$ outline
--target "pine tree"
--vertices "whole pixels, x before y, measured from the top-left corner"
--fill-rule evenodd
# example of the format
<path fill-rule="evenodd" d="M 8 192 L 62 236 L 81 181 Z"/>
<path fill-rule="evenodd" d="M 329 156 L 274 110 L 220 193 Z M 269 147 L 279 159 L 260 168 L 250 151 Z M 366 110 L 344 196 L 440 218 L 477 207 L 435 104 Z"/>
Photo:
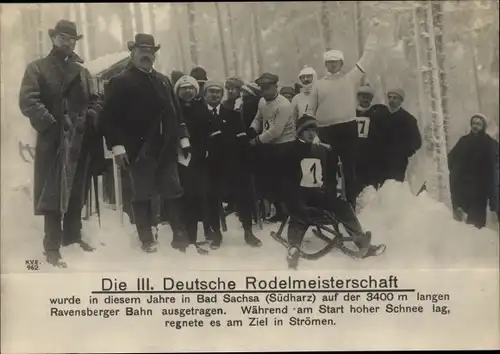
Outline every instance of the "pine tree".
<path fill-rule="evenodd" d="M 437 53 L 435 40 L 434 25 L 431 4 L 425 3 L 420 6 L 419 11 L 422 16 L 422 31 L 421 36 L 422 36 L 427 63 L 426 78 L 426 82 L 429 87 L 428 93 L 432 111 L 432 133 L 434 145 L 433 157 L 437 175 L 435 177 L 436 181 L 435 192 L 438 200 L 448 205 L 450 204 L 449 183 L 447 160 L 447 153 L 444 128 L 444 117 L 442 103 L 441 91 L 437 58 Z"/>

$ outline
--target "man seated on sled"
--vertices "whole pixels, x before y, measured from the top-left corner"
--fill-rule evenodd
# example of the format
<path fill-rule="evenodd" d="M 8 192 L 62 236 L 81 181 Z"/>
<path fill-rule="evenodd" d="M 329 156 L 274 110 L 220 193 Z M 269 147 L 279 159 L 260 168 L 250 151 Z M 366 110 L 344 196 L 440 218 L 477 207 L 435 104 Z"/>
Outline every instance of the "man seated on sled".
<path fill-rule="evenodd" d="M 385 249 L 384 245 L 374 246 L 370 245 L 371 235 L 370 231 L 364 232 L 350 204 L 334 195 L 329 195 L 323 187 L 323 173 L 326 169 L 326 154 L 328 146 L 320 143 L 316 139 L 318 128 L 316 118 L 304 114 L 297 122 L 296 128 L 297 132 L 297 139 L 289 144 L 289 148 L 285 150 L 281 159 L 283 176 L 288 176 L 282 179 L 281 197 L 290 216 L 290 223 L 288 229 L 288 242 L 289 246 L 287 260 L 290 268 L 296 268 L 300 254 L 300 247 L 304 236 L 309 226 L 313 224 L 311 210 L 316 209 L 332 213 L 335 219 L 343 225 L 352 240 L 362 253 L 362 257 L 380 254 Z"/>

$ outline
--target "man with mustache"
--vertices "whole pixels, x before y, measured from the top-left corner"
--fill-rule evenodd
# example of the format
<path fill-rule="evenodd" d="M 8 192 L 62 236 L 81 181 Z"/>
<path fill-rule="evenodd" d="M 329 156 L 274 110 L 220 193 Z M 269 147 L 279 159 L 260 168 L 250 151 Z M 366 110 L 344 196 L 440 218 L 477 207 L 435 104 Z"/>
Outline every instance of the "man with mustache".
<path fill-rule="evenodd" d="M 189 144 L 188 133 L 179 104 L 169 79 L 153 69 L 156 53 L 160 49 L 160 45 L 156 45 L 153 35 L 140 33 L 135 36 L 135 41 L 127 43 L 131 54 L 130 65 L 121 73 L 110 80 L 106 93 L 106 99 L 102 116 L 102 131 L 109 149 L 112 149 L 116 163 L 127 172 L 132 190 L 132 206 L 135 222 L 142 248 L 146 252 L 157 252 L 157 237 L 152 233 L 152 227 L 156 227 L 158 221 L 153 215 L 152 203 L 159 194 L 167 211 L 173 234 L 172 247 L 184 252 L 188 244 L 187 235 L 179 214 L 181 197 L 183 193 L 178 174 L 178 152 L 189 157 Z"/>

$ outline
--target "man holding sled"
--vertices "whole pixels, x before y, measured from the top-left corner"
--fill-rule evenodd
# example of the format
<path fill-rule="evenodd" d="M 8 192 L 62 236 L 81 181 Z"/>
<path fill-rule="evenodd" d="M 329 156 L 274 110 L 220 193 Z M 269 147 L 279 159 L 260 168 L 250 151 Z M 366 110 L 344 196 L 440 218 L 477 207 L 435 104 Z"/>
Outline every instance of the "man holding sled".
<path fill-rule="evenodd" d="M 289 247 L 287 257 L 289 268 L 296 269 L 300 255 L 300 249 L 303 238 L 309 226 L 313 224 L 310 220 L 311 216 L 308 208 L 313 208 L 331 212 L 344 227 L 359 250 L 364 252 L 363 257 L 370 255 L 380 255 L 385 249 L 385 245 L 370 246 L 371 236 L 370 231 L 364 232 L 351 206 L 347 201 L 337 198 L 335 194 L 329 193 L 329 189 L 323 189 L 323 172 L 330 168 L 327 164 L 327 148 L 322 144 L 314 143 L 318 130 L 317 120 L 313 117 L 308 115 L 303 115 L 297 122 L 297 139 L 287 145 L 281 156 L 281 161 L 280 165 L 282 178 L 280 192 L 280 198 L 284 203 L 291 217 L 288 232 L 288 241 Z"/>
<path fill-rule="evenodd" d="M 153 69 L 156 53 L 161 47 L 155 44 L 154 36 L 147 34 L 136 34 L 135 41 L 127 43 L 131 54 L 131 64 L 121 73 L 111 79 L 108 85 L 102 119 L 102 131 L 109 149 L 112 149 L 117 164 L 126 171 L 132 185 L 132 206 L 135 222 L 142 248 L 146 252 L 156 252 L 157 248 L 156 238 L 152 231 L 158 221 L 153 215 L 152 202 L 160 194 L 166 208 L 173 234 L 172 247 L 184 252 L 188 244 L 185 228 L 180 217 L 180 198 L 183 193 L 178 174 L 178 152 L 189 157 L 189 142 L 187 129 L 170 80 Z"/>

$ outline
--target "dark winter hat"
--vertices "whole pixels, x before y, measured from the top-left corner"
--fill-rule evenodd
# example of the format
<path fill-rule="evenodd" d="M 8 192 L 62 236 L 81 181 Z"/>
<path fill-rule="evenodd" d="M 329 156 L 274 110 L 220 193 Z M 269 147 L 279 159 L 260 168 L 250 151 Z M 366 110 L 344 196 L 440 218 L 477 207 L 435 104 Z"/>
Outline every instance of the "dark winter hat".
<path fill-rule="evenodd" d="M 185 75 L 183 72 L 177 70 L 173 70 L 171 73 L 171 79 L 173 84 L 175 85 L 175 84 L 179 79 Z"/>
<path fill-rule="evenodd" d="M 246 84 L 241 87 L 242 91 L 246 92 L 247 93 L 252 96 L 256 96 L 256 97 L 260 96 L 261 91 L 259 86 L 256 83 L 252 82 L 247 84 Z"/>
<path fill-rule="evenodd" d="M 264 73 L 261 76 L 255 80 L 256 84 L 260 86 L 260 87 L 270 85 L 277 84 L 279 80 L 279 78 L 278 76 L 271 73 L 266 73 L 268 72 Z"/>
<path fill-rule="evenodd" d="M 280 93 L 280 94 L 284 96 L 287 95 L 295 96 L 295 91 L 293 87 L 291 86 L 285 86 L 281 88 Z"/>
<path fill-rule="evenodd" d="M 160 49 L 161 45 L 160 44 L 156 45 L 155 46 L 155 41 L 154 36 L 150 34 L 139 33 L 135 35 L 135 41 L 131 41 L 127 42 L 127 44 L 129 51 L 131 51 L 135 48 L 137 47 L 144 48 L 150 48 L 154 50 L 154 52 L 156 52 Z"/>
<path fill-rule="evenodd" d="M 204 82 L 208 81 L 207 74 L 206 70 L 201 66 L 197 66 L 193 68 L 190 73 L 190 76 L 194 77 L 198 82 Z"/>
<path fill-rule="evenodd" d="M 475 113 L 471 118 L 470 122 L 472 123 L 472 121 L 474 118 L 478 118 L 479 119 L 483 122 L 484 128 L 486 130 L 488 124 L 488 120 L 486 116 L 482 114 L 478 113 Z"/>
<path fill-rule="evenodd" d="M 53 37 L 59 34 L 65 34 L 77 40 L 81 39 L 84 36 L 81 34 L 77 34 L 76 24 L 73 22 L 64 19 L 59 21 L 56 25 L 54 29 L 50 29 L 49 28 L 48 33 L 50 37 Z"/>
<path fill-rule="evenodd" d="M 296 124 L 296 130 L 297 134 L 310 127 L 316 127 L 317 129 L 317 122 L 316 118 L 310 115 L 306 114 L 303 114 L 298 120 Z"/>
<path fill-rule="evenodd" d="M 231 77 L 226 80 L 225 85 L 226 89 L 231 88 L 236 88 L 240 89 L 244 84 L 243 80 L 237 77 Z"/>

